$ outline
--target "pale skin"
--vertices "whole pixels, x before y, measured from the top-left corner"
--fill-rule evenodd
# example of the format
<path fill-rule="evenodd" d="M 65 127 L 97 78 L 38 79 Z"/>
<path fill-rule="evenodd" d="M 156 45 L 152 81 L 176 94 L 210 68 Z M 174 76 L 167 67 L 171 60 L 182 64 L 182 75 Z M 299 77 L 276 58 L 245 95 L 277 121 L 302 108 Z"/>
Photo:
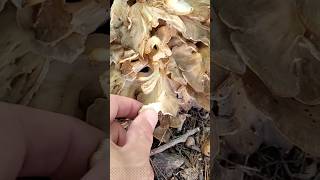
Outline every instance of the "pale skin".
<path fill-rule="evenodd" d="M 0 179 L 13 180 L 17 177 L 40 176 L 50 177 L 54 180 L 106 180 L 106 165 L 105 160 L 98 161 L 93 168 L 89 169 L 89 162 L 92 155 L 96 150 L 101 141 L 105 138 L 104 132 L 90 126 L 78 119 L 55 113 L 0 102 Z M 111 95 L 110 100 L 110 136 L 111 140 L 110 149 L 111 180 L 124 179 L 128 179 L 128 173 L 132 179 L 141 179 L 141 172 L 146 175 L 144 179 L 153 179 L 153 171 L 149 162 L 149 158 L 152 141 L 152 133 L 157 122 L 157 114 L 151 110 L 147 110 L 137 115 L 138 111 L 141 107 L 141 103 L 132 99 Z M 124 117 L 133 119 L 132 124 L 126 132 L 114 119 L 118 117 Z M 124 171 L 115 171 L 111 169 L 120 169 Z"/>
<path fill-rule="evenodd" d="M 116 96 L 111 96 L 110 102 L 116 104 L 110 107 L 110 118 L 111 122 L 110 135 L 111 140 L 110 149 L 110 171 L 111 179 L 120 180 L 125 180 L 129 179 L 136 180 L 154 180 L 154 173 L 149 161 L 150 151 L 153 140 L 153 132 L 158 120 L 158 114 L 152 110 L 148 110 L 138 113 L 142 105 L 141 103 L 135 100 L 124 97 Z M 118 117 L 133 119 L 127 131 L 114 119 Z"/>

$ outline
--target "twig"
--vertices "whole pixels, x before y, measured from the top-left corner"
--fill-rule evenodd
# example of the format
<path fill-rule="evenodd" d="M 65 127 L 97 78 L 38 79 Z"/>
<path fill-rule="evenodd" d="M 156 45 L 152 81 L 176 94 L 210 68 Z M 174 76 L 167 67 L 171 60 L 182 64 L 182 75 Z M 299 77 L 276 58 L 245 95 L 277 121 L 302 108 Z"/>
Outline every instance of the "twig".
<path fill-rule="evenodd" d="M 152 156 L 156 154 L 160 153 L 176 145 L 177 144 L 181 143 L 186 141 L 188 137 L 200 131 L 200 129 L 198 126 L 197 128 L 187 131 L 184 135 L 180 136 L 180 137 L 173 140 L 168 143 L 161 146 L 157 148 L 151 150 L 150 156 Z"/>
<path fill-rule="evenodd" d="M 228 160 L 229 159 L 220 158 L 220 160 L 223 160 L 231 164 L 236 168 L 238 168 L 243 171 L 246 172 L 261 172 L 259 169 L 247 166 L 247 165 L 238 164 L 238 163 Z"/>

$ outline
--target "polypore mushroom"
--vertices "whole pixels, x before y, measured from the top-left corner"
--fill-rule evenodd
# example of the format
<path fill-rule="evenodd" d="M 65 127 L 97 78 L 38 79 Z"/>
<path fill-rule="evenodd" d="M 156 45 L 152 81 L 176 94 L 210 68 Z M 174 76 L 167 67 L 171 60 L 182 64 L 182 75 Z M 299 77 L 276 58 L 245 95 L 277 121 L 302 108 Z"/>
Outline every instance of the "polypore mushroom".
<path fill-rule="evenodd" d="M 0 32 L 2 35 L 0 39 L 0 44 L 2 47 L 0 51 L 0 99 L 9 102 L 15 103 L 28 104 L 32 97 L 39 87 L 45 76 L 48 70 L 49 63 L 46 59 L 36 54 L 31 52 L 30 45 L 30 41 L 33 37 L 32 32 L 24 30 L 17 25 L 16 20 L 16 11 L 12 4 L 8 3 L 0 16 L 1 27 Z"/>
<path fill-rule="evenodd" d="M 106 21 L 106 17 L 108 13 L 107 10 L 107 2 L 106 0 L 102 0 L 101 2 L 90 0 L 85 0 L 78 3 L 72 4 L 74 3 L 67 3 L 64 8 L 69 12 L 72 13 L 72 18 L 70 22 L 72 26 L 73 32 L 76 32 L 85 35 L 87 35 L 95 31 L 97 27 L 98 27 Z"/>
<path fill-rule="evenodd" d="M 200 0 L 196 1 L 192 0 L 186 0 L 186 1 L 192 8 L 192 13 L 185 15 L 192 19 L 199 21 L 203 23 L 207 23 L 209 21 L 210 23 L 210 1 L 208 0 Z"/>
<path fill-rule="evenodd" d="M 29 103 L 31 99 L 34 94 L 38 89 L 41 83 L 44 79 L 48 70 L 49 66 L 49 62 L 40 56 L 34 54 L 30 52 L 21 55 L 15 59 L 13 59 L 13 63 L 4 66 L 4 70 L 0 71 L 1 77 L 0 83 L 1 85 L 0 96 L 1 100 L 7 101 L 7 102 L 24 104 L 25 105 Z"/>
<path fill-rule="evenodd" d="M 111 36 L 110 40 L 111 44 L 110 50 L 111 78 L 111 92 L 136 98 L 147 106 L 155 107 L 163 116 L 160 121 L 160 126 L 155 129 L 155 136 L 161 141 L 166 141 L 169 137 L 169 127 L 181 128 L 186 117 L 180 113 L 182 109 L 187 111 L 193 106 L 203 107 L 209 110 L 209 75 L 210 71 L 209 66 L 210 62 L 209 39 L 209 27 L 206 22 L 209 9 L 208 3 L 202 3 L 182 1 L 138 1 L 130 5 L 125 1 L 115 0 L 111 8 Z M 200 12 L 200 7 L 207 7 L 202 14 Z"/>
<path fill-rule="evenodd" d="M 290 142 L 304 150 L 306 152 L 316 156 L 320 155 L 319 135 L 320 123 L 320 106 L 311 106 L 305 105 L 294 100 L 289 98 L 282 98 L 278 96 L 274 96 L 258 78 L 251 72 L 247 72 L 243 78 L 244 87 L 246 91 L 246 94 L 251 102 L 261 111 L 271 118 L 276 126 L 286 138 L 290 140 Z"/>
<path fill-rule="evenodd" d="M 64 1 L 62 0 L 48 0 L 41 4 L 41 5 L 40 9 L 36 12 L 37 16 L 36 20 L 33 25 L 36 35 L 36 39 L 46 43 L 54 44 L 65 38 L 71 34 L 72 32 L 72 26 L 70 22 L 71 22 L 72 18 L 72 14 L 68 12 L 64 9 Z"/>
<path fill-rule="evenodd" d="M 186 16 L 184 17 L 185 16 L 181 17 L 181 18 L 186 27 L 186 31 L 182 33 L 185 38 L 190 39 L 194 41 L 200 41 L 206 45 L 209 46 L 210 44 L 210 28 L 207 26 L 198 21 L 192 19 Z"/>
<path fill-rule="evenodd" d="M 215 38 L 213 38 L 212 50 L 213 58 L 212 56 L 213 61 L 216 65 L 220 66 L 228 70 L 237 73 L 242 74 L 246 71 L 246 66 L 239 56 L 236 52 L 230 40 L 230 33 L 225 25 L 221 22 L 220 18 L 216 15 L 215 11 L 213 11 L 213 17 L 214 21 L 212 22 L 213 24 L 213 34 L 215 34 Z"/>
<path fill-rule="evenodd" d="M 86 57 L 80 56 L 74 63 L 70 64 L 57 61 L 51 62 L 49 71 L 46 77 L 42 83 L 38 91 L 32 99 L 30 105 L 31 106 L 36 108 L 43 109 L 50 111 L 57 112 L 69 115 L 78 117 L 84 119 L 85 110 L 80 109 L 79 103 L 82 98 L 81 96 L 85 96 L 87 94 L 82 94 L 81 91 L 94 83 L 99 84 L 99 76 L 105 71 L 106 67 L 106 63 L 92 64 L 90 62 Z M 102 96 L 97 91 L 97 97 Z"/>
<path fill-rule="evenodd" d="M 106 21 L 106 13 L 107 2 L 103 0 L 87 0 L 72 3 L 61 0 L 14 0 L 8 1 L 2 0 L 0 3 L 0 31 L 1 35 L 0 40 L 0 100 L 20 104 L 31 106 L 37 108 L 70 115 L 80 118 L 85 119 L 86 112 L 92 123 L 99 127 L 103 126 L 97 122 L 101 121 L 102 117 L 94 113 L 104 111 L 103 103 L 98 99 L 94 104 L 94 100 L 104 96 L 100 86 L 99 77 L 107 68 L 108 51 L 106 54 L 106 48 L 107 40 L 106 35 L 100 36 L 96 34 L 92 34 L 102 24 Z M 86 41 L 88 34 L 91 34 L 87 42 Z M 103 52 L 99 51 L 103 48 Z"/>
<path fill-rule="evenodd" d="M 228 1 L 217 1 L 217 6 L 219 10 L 218 15 L 228 27 L 239 31 L 233 31 L 231 34 L 231 40 L 237 52 L 248 67 L 259 76 L 271 91 L 279 96 L 288 97 L 293 97 L 299 93 L 299 88 L 297 85 L 297 78 L 292 69 L 294 60 L 291 56 L 293 52 L 292 48 L 296 42 L 298 36 L 303 34 L 304 28 L 298 16 L 295 3 L 290 0 L 276 0 L 270 1 L 264 0 L 260 0 L 253 2 L 252 0 L 240 1 Z"/>
<path fill-rule="evenodd" d="M 42 3 L 40 9 L 34 12 L 38 15 L 37 16 L 33 26 L 36 33 L 36 38 L 44 43 L 54 44 L 67 37 L 73 32 L 79 33 L 83 35 L 87 35 L 92 32 L 105 21 L 106 15 L 105 17 L 106 2 L 84 1 L 77 3 L 72 4 L 66 3 L 62 0 L 49 0 Z"/>
<path fill-rule="evenodd" d="M 85 49 L 86 36 L 76 33 L 72 33 L 72 34 L 59 42 L 54 46 L 44 44 L 38 41 L 33 41 L 32 46 L 33 44 L 33 51 L 47 58 L 52 60 L 56 60 L 68 63 L 70 63 L 74 62 Z"/>

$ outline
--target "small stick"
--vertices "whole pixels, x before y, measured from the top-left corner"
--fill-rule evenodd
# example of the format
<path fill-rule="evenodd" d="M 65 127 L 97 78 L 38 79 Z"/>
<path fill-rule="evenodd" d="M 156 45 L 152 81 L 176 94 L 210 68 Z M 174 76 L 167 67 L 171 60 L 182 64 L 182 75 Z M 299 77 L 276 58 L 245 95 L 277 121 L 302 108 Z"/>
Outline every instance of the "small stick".
<path fill-rule="evenodd" d="M 198 126 L 197 128 L 187 131 L 185 134 L 171 141 L 170 142 L 159 147 L 151 150 L 150 156 L 152 156 L 156 154 L 160 153 L 178 144 L 186 141 L 188 137 L 200 131 L 200 129 Z"/>

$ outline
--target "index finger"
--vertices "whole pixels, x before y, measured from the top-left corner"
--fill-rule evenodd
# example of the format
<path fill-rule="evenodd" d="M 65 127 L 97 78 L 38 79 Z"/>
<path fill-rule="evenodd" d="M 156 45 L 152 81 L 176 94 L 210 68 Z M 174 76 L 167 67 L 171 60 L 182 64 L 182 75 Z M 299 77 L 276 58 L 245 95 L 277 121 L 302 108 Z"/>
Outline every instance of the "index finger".
<path fill-rule="evenodd" d="M 138 101 L 127 97 L 115 95 L 110 95 L 110 122 L 111 122 L 116 118 L 128 118 L 132 119 L 136 117 L 142 105 L 143 104 Z"/>

